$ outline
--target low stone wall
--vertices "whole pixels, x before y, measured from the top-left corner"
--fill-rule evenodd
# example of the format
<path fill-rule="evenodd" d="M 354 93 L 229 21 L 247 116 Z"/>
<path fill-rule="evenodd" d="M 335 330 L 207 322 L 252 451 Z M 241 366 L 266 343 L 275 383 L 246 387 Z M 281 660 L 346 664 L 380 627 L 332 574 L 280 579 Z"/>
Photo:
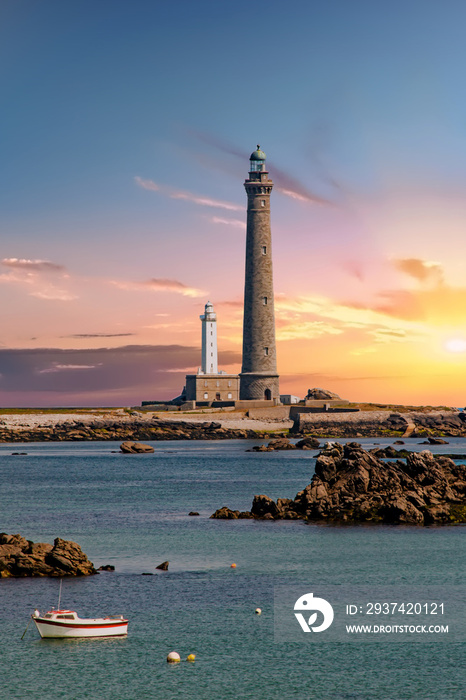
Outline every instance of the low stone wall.
<path fill-rule="evenodd" d="M 361 411 L 354 413 L 300 413 L 295 416 L 292 432 L 299 434 L 311 433 L 320 436 L 343 437 L 372 437 L 385 435 L 408 436 L 466 436 L 466 415 L 462 413 L 444 412 L 419 413 L 415 412 L 403 413 L 393 413 L 386 411 Z"/>

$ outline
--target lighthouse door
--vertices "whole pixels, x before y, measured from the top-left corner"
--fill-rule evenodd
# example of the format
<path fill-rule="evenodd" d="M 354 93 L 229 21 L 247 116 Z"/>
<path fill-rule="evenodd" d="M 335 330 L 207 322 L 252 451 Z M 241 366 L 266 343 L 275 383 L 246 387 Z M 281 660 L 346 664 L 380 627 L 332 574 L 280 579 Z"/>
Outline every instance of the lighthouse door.
<path fill-rule="evenodd" d="M 266 389 L 264 395 L 265 400 L 271 400 L 272 396 L 271 391 L 270 389 Z"/>

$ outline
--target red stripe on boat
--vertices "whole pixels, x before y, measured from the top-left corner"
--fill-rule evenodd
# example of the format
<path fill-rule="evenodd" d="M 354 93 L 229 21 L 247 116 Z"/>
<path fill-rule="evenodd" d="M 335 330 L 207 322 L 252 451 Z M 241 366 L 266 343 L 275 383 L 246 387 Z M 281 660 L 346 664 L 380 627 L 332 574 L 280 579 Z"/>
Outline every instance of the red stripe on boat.
<path fill-rule="evenodd" d="M 109 628 L 121 626 L 128 624 L 128 620 L 123 620 L 111 622 L 104 624 L 94 624 L 90 625 L 80 624 L 72 624 L 59 621 L 53 621 L 35 618 L 37 623 L 55 626 L 64 627 L 71 629 L 92 629 Z"/>

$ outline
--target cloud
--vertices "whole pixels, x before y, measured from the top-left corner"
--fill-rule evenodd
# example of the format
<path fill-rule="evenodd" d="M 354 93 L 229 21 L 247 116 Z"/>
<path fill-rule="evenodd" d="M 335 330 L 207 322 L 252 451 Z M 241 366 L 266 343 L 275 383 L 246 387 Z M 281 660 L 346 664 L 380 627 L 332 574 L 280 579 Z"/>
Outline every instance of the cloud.
<path fill-rule="evenodd" d="M 58 372 L 67 371 L 95 369 L 98 365 L 83 365 L 63 364 L 55 363 L 51 367 L 38 370 L 39 374 L 43 374 L 54 373 Z"/>
<path fill-rule="evenodd" d="M 78 298 L 76 294 L 57 286 L 55 281 L 57 277 L 62 280 L 67 280 L 69 276 L 64 266 L 50 261 L 35 259 L 4 258 L 1 262 L 1 265 L 7 268 L 8 272 L 0 273 L 0 282 L 6 284 L 12 284 L 29 289 L 28 294 L 39 299 L 48 300 L 69 301 Z"/>
<path fill-rule="evenodd" d="M 142 284 L 145 286 L 156 291 L 168 291 L 182 294 L 183 296 L 194 297 L 194 298 L 204 296 L 205 292 L 202 290 L 190 287 L 176 280 L 161 278 L 153 278 Z"/>
<path fill-rule="evenodd" d="M 273 173 L 273 179 L 276 189 L 285 195 L 299 201 L 317 204 L 333 204 L 330 200 L 323 197 L 310 190 L 300 181 L 291 176 L 283 170 L 273 163 L 270 168 Z M 245 165 L 249 162 L 250 153 L 231 144 L 225 140 L 211 134 L 207 134 L 203 132 L 190 129 L 189 133 L 204 143 L 223 153 L 230 154 Z"/>
<path fill-rule="evenodd" d="M 368 332 L 373 337 L 375 342 L 379 343 L 396 342 L 419 342 L 425 340 L 425 334 L 421 333 L 407 332 L 404 330 L 396 330 L 384 328 L 378 328 Z"/>
<path fill-rule="evenodd" d="M 160 186 L 155 183 L 151 180 L 145 180 L 138 176 L 134 178 L 137 185 L 143 189 L 156 192 L 160 191 Z"/>
<path fill-rule="evenodd" d="M 144 189 L 161 193 L 175 200 L 183 200 L 191 202 L 200 206 L 215 208 L 219 208 L 232 211 L 244 211 L 244 206 L 225 201 L 197 195 L 188 191 L 176 190 L 156 183 L 151 180 L 144 180 L 136 175 L 135 181 L 138 186 Z"/>
<path fill-rule="evenodd" d="M 349 276 L 354 278 L 361 282 L 365 281 L 364 280 L 364 270 L 362 262 L 357 260 L 349 260 L 342 262 L 341 266 Z"/>
<path fill-rule="evenodd" d="M 29 295 L 37 298 L 47 300 L 70 301 L 80 298 L 76 295 L 67 291 L 50 286 L 46 289 L 33 291 Z"/>
<path fill-rule="evenodd" d="M 210 217 L 211 223 L 228 225 L 233 226 L 244 229 L 246 228 L 246 222 L 242 220 L 236 219 L 228 219 L 217 217 Z"/>
<path fill-rule="evenodd" d="M 59 336 L 62 338 L 89 339 L 87 338 L 106 338 L 125 337 L 137 335 L 134 333 L 83 333 L 81 334 L 73 334 L 65 336 Z"/>
<path fill-rule="evenodd" d="M 324 335 L 338 335 L 344 333 L 343 329 L 339 328 L 333 325 L 319 321 L 304 321 L 299 323 L 287 324 L 277 329 L 277 341 L 284 341 L 300 339 L 311 339 L 323 336 Z M 277 323 L 277 327 L 282 324 Z"/>
<path fill-rule="evenodd" d="M 440 263 L 432 261 L 427 261 L 416 258 L 407 258 L 405 259 L 397 259 L 393 261 L 395 267 L 406 274 L 422 283 L 429 282 L 440 284 L 444 281 L 444 275 L 442 266 Z"/>
<path fill-rule="evenodd" d="M 145 289 L 149 289 L 153 291 L 168 292 L 180 294 L 187 297 L 196 298 L 201 297 L 206 295 L 206 291 L 188 286 L 177 280 L 165 278 L 152 278 L 152 279 L 140 282 L 123 281 L 115 280 L 110 281 L 111 284 L 123 290 L 131 290 L 140 291 Z"/>
<path fill-rule="evenodd" d="M 14 405 L 110 405 L 120 401 L 139 403 L 143 400 L 169 399 L 179 394 L 184 383 L 184 375 L 187 371 L 196 372 L 200 361 L 200 351 L 199 347 L 176 345 L 127 345 L 118 348 L 74 349 L 41 348 L 35 349 L 0 349 L 0 386 L 3 396 L 7 395 Z M 231 350 L 219 354 L 219 360 L 224 366 L 240 362 L 240 354 Z M 4 399 L 3 405 L 8 405 Z"/>
<path fill-rule="evenodd" d="M 66 268 L 62 265 L 50 261 L 40 260 L 35 260 L 12 258 L 4 258 L 1 262 L 1 264 L 12 269 L 23 270 L 29 272 L 42 273 L 40 272 L 55 273 L 62 273 L 66 271 Z"/>

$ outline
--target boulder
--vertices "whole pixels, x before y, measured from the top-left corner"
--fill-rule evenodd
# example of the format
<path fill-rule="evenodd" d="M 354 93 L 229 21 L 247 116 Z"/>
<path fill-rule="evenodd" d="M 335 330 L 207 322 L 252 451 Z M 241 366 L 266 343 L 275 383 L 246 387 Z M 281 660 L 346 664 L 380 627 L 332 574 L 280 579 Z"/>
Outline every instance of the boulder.
<path fill-rule="evenodd" d="M 308 390 L 305 400 L 339 400 L 341 397 L 337 394 L 331 391 L 320 388 L 313 388 Z"/>
<path fill-rule="evenodd" d="M 120 449 L 122 453 L 127 454 L 132 454 L 153 453 L 155 449 L 151 446 L 140 442 L 125 441 L 120 445 Z"/>
<path fill-rule="evenodd" d="M 169 561 L 164 561 L 155 568 L 159 570 L 167 571 L 169 567 Z"/>
<path fill-rule="evenodd" d="M 312 449 L 318 449 L 320 446 L 320 442 L 319 438 L 309 436 L 299 440 L 296 444 L 296 448 L 305 450 Z"/>
<path fill-rule="evenodd" d="M 239 510 L 233 511 L 225 506 L 214 512 L 210 517 L 212 519 L 238 519 L 239 514 Z"/>
<path fill-rule="evenodd" d="M 271 450 L 275 451 L 286 450 L 296 449 L 296 446 L 290 442 L 288 438 L 284 437 L 281 437 L 276 439 L 272 440 L 268 443 L 267 448 L 270 452 Z"/>
<path fill-rule="evenodd" d="M 76 576 L 91 575 L 97 573 L 92 563 L 82 551 L 79 545 L 73 542 L 64 540 L 60 538 L 56 538 L 53 546 L 47 543 L 36 543 L 27 540 L 20 535 L 8 535 L 3 532 L 0 536 L 0 577 L 59 576 L 69 575 Z"/>

